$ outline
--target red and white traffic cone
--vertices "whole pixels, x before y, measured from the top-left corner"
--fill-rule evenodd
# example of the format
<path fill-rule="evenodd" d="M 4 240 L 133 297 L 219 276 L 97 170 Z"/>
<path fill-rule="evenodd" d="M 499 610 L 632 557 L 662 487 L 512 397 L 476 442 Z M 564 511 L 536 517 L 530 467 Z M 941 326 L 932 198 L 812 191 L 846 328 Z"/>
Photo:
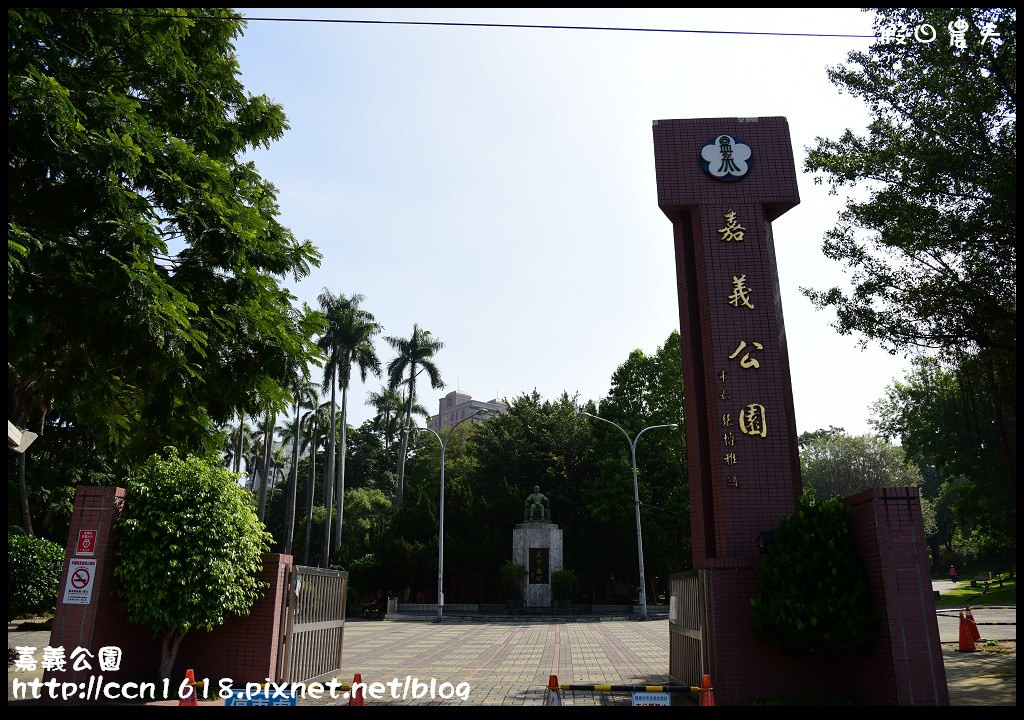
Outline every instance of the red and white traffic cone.
<path fill-rule="evenodd" d="M 965 615 L 966 619 L 969 624 L 969 627 L 974 643 L 985 642 L 985 640 L 981 636 L 972 612 L 971 606 L 966 606 L 965 611 Z"/>
<path fill-rule="evenodd" d="M 365 706 L 364 690 L 360 673 L 355 673 L 352 684 L 352 688 L 349 697 L 349 706 Z"/>
<path fill-rule="evenodd" d="M 187 689 L 180 695 L 179 702 L 179 706 L 198 706 L 197 698 L 196 683 L 193 669 L 188 669 L 186 673 Z"/>
<path fill-rule="evenodd" d="M 711 684 L 710 675 L 704 674 L 702 677 L 702 681 L 700 689 L 700 695 L 699 706 L 716 706 L 712 685 Z"/>
<path fill-rule="evenodd" d="M 959 636 L 959 646 L 957 649 L 958 652 L 973 652 L 977 651 L 973 637 L 968 623 L 962 611 L 959 614 L 960 621 Z"/>

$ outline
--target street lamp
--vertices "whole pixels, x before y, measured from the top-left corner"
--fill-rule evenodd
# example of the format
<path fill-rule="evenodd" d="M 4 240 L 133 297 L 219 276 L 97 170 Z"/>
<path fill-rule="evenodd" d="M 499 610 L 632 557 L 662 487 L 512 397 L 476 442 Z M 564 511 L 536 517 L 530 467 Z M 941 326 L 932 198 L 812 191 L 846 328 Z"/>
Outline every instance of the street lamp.
<path fill-rule="evenodd" d="M 408 434 L 412 431 L 427 430 L 437 438 L 441 446 L 440 467 L 439 534 L 437 609 L 437 618 L 435 622 L 439 623 L 443 621 L 443 560 L 444 502 L 445 480 L 445 454 L 447 443 L 456 427 L 466 421 L 478 416 L 490 414 L 490 409 L 480 408 L 473 414 L 461 419 L 450 427 L 443 438 L 431 428 L 405 427 L 403 433 Z"/>
<path fill-rule="evenodd" d="M 643 619 L 648 620 L 645 580 L 640 513 L 640 502 L 638 489 L 636 451 L 637 440 L 648 430 L 660 428 L 678 429 L 678 424 L 663 424 L 646 427 L 639 431 L 635 437 L 631 439 L 626 431 L 617 423 L 581 410 L 582 415 L 605 422 L 614 426 L 625 436 L 630 446 L 631 454 L 634 491 L 639 572 L 640 588 L 639 600 L 642 607 Z"/>

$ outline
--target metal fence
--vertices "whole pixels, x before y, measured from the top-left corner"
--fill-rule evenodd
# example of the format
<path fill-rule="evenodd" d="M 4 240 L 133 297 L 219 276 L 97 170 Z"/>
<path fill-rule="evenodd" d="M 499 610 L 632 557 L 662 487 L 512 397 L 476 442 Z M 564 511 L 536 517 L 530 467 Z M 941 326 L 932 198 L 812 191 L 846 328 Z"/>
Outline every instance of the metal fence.
<path fill-rule="evenodd" d="M 303 566 L 292 566 L 285 620 L 284 647 L 281 680 L 289 682 L 312 682 L 334 676 L 341 669 L 347 583 L 347 572 Z"/>
<path fill-rule="evenodd" d="M 670 642 L 669 672 L 672 679 L 680 684 L 699 687 L 703 676 L 710 673 L 710 637 L 707 613 L 707 578 L 704 570 L 672 574 L 669 579 L 669 620 Z"/>

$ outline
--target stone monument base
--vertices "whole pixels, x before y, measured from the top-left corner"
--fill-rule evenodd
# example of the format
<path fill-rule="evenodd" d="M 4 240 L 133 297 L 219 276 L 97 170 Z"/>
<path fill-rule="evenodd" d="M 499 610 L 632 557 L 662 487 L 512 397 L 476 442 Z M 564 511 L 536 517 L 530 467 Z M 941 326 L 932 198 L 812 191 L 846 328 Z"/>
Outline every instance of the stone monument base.
<path fill-rule="evenodd" d="M 555 523 L 527 522 L 516 525 L 513 531 L 513 562 L 527 568 L 528 573 L 524 586 L 523 599 L 527 607 L 550 607 L 552 603 L 550 576 L 552 572 L 563 569 L 563 548 L 562 531 Z"/>

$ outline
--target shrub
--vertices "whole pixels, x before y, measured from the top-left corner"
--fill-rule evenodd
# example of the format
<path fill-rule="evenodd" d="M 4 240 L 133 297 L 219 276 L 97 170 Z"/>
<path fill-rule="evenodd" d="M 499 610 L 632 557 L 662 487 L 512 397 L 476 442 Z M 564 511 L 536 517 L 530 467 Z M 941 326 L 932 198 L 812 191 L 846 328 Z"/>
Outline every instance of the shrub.
<path fill-rule="evenodd" d="M 59 590 L 59 584 L 65 556 L 65 549 L 54 542 L 28 535 L 8 533 L 8 621 L 24 615 L 48 613 L 54 610 Z"/>
<path fill-rule="evenodd" d="M 504 562 L 499 569 L 499 585 L 505 593 L 507 598 L 513 600 L 521 599 L 523 583 L 528 575 L 528 571 L 526 567 L 515 563 L 509 560 Z"/>
<path fill-rule="evenodd" d="M 579 590 L 580 582 L 575 573 L 569 569 L 562 569 L 551 572 L 551 588 L 553 599 L 557 601 L 568 601 L 574 599 Z"/>
<path fill-rule="evenodd" d="M 125 505 L 117 520 L 118 546 L 114 573 L 115 589 L 128 619 L 162 635 L 161 677 L 169 677 L 182 638 L 191 630 L 210 630 L 224 623 L 228 616 L 247 616 L 267 585 L 257 578 L 271 539 L 253 507 L 251 493 L 238 485 L 238 476 L 224 467 L 220 458 L 181 457 L 170 447 L 167 460 L 152 455 L 128 480 Z"/>
<path fill-rule="evenodd" d="M 837 656 L 857 654 L 868 651 L 879 631 L 879 620 L 870 606 L 868 585 L 854 541 L 849 507 L 838 497 L 822 502 L 806 496 L 800 498 L 795 515 L 782 518 L 774 539 L 761 561 L 759 585 L 751 599 L 754 636 L 787 655 L 810 654 Z"/>

